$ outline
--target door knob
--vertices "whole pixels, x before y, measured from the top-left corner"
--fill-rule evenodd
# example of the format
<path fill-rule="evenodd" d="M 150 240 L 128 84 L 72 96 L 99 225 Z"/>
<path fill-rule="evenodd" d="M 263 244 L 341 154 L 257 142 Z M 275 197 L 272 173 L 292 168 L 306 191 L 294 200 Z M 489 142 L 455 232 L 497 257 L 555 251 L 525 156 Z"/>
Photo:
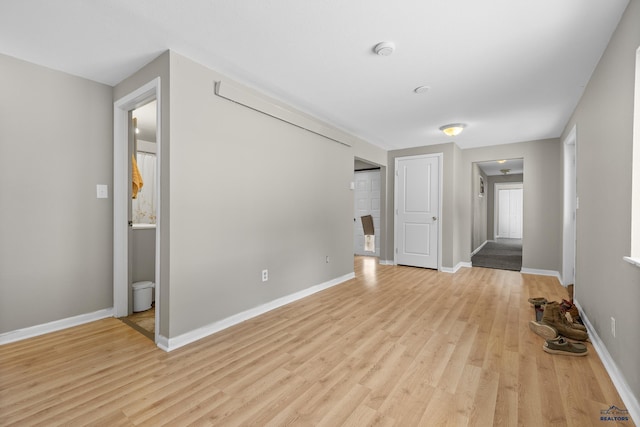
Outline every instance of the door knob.
<path fill-rule="evenodd" d="M 432 217 L 433 221 L 437 221 L 438 218 L 435 216 Z"/>

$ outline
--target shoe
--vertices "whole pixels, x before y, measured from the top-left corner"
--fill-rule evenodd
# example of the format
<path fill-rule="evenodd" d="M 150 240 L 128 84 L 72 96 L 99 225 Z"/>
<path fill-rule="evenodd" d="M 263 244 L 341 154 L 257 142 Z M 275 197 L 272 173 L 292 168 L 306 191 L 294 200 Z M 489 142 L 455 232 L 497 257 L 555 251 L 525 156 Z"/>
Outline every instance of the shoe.
<path fill-rule="evenodd" d="M 547 303 L 547 299 L 543 297 L 532 297 L 534 298 L 529 298 L 528 301 L 531 304 L 535 306 L 538 306 L 543 305 Z"/>
<path fill-rule="evenodd" d="M 549 341 L 556 343 L 563 341 L 567 341 L 571 344 L 572 344 L 578 349 L 582 349 L 586 350 L 588 348 L 587 347 L 584 343 L 572 340 L 562 336 L 559 336 L 554 339 L 548 340 Z"/>
<path fill-rule="evenodd" d="M 571 313 L 572 317 L 575 318 L 579 317 L 579 311 L 577 307 L 572 301 L 573 300 L 569 301 L 568 300 L 562 299 L 560 306 L 562 311 Z"/>
<path fill-rule="evenodd" d="M 554 327 L 544 324 L 538 321 L 529 321 L 529 327 L 533 332 L 542 337 L 546 340 L 550 340 L 554 339 L 558 337 L 558 333 Z"/>
<path fill-rule="evenodd" d="M 577 321 L 580 317 L 579 312 L 577 306 L 570 301 L 563 299 L 560 304 L 561 313 L 563 313 L 570 323 L 572 323 L 573 327 L 579 329 L 586 331 L 586 327 Z"/>
<path fill-rule="evenodd" d="M 539 322 L 542 318 L 543 312 L 543 306 L 547 303 L 547 299 L 543 297 L 535 297 L 527 299 L 529 300 L 527 301 L 534 306 L 535 316 L 535 320 Z"/>
<path fill-rule="evenodd" d="M 574 321 L 572 316 L 570 312 L 565 312 L 564 315 L 567 320 L 571 325 L 573 328 L 585 331 L 586 333 L 587 329 L 584 325 L 583 325 Z"/>
<path fill-rule="evenodd" d="M 580 329 L 574 328 L 560 311 L 559 303 L 555 302 L 548 302 L 545 306 L 543 317 L 540 323 L 545 324 L 554 328 L 558 334 L 571 339 L 581 341 L 585 341 L 588 339 L 588 335 L 586 331 Z"/>
<path fill-rule="evenodd" d="M 557 339 L 551 340 L 546 340 L 543 346 L 543 351 L 552 354 L 563 354 L 571 356 L 584 356 L 588 354 L 588 349 L 584 344 L 578 343 L 574 343 L 567 340 L 563 337 L 558 337 Z"/>

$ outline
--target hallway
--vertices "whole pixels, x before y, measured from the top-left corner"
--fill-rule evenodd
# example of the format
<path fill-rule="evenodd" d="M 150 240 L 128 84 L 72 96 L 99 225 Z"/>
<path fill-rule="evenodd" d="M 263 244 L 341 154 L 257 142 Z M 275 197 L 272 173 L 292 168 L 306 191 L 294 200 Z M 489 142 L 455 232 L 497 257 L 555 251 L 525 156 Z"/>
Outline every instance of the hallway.
<path fill-rule="evenodd" d="M 472 256 L 471 260 L 473 267 L 478 267 L 491 268 L 505 270 L 520 271 L 522 267 L 522 239 L 498 239 L 494 242 L 488 241 L 479 252 Z"/>

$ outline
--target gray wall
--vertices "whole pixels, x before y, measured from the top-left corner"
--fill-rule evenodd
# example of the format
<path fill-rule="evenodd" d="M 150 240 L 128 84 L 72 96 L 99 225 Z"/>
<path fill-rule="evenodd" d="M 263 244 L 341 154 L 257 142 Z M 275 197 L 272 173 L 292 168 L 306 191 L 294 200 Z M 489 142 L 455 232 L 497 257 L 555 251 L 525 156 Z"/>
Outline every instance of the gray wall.
<path fill-rule="evenodd" d="M 162 82 L 161 192 L 161 302 L 160 335 L 170 338 L 278 298 L 353 272 L 353 195 L 350 187 L 356 158 L 380 165 L 385 172 L 388 153 L 356 137 L 343 133 L 347 147 L 213 95 L 213 81 L 227 78 L 170 51 L 165 53 L 113 88 L 1 55 L 0 62 L 4 78 L 0 84 L 0 178 L 0 232 L 0 333 L 113 307 L 113 202 L 112 198 L 113 150 L 113 103 L 158 76 Z M 110 198 L 95 199 L 95 184 L 109 184 Z M 260 281 L 260 271 L 269 268 L 270 278 L 266 284 Z"/>
<path fill-rule="evenodd" d="M 632 0 L 629 5 L 564 132 L 565 138 L 575 124 L 577 132 L 577 192 L 579 199 L 576 228 L 577 242 L 575 296 L 590 322 L 596 330 L 635 396 L 636 400 L 640 400 L 640 313 L 637 306 L 640 301 L 640 269 L 623 261 L 623 256 L 630 256 L 632 173 L 633 112 L 636 49 L 640 46 L 640 1 Z M 610 331 L 610 317 L 616 318 L 617 338 L 613 337 Z"/>
<path fill-rule="evenodd" d="M 134 229 L 132 232 L 132 249 L 133 253 L 132 268 L 132 282 L 145 281 L 155 281 L 155 252 L 156 228 L 144 228 L 142 229 Z"/>
<path fill-rule="evenodd" d="M 169 271 L 170 267 L 169 251 L 170 243 L 170 206 L 171 196 L 169 188 L 171 144 L 170 125 L 170 101 L 171 97 L 170 88 L 170 55 L 167 51 L 113 88 L 113 101 L 119 100 L 157 77 L 161 79 L 160 89 L 161 127 L 160 143 L 158 147 L 161 151 L 159 158 L 161 171 L 160 176 L 161 194 L 159 207 L 160 241 L 160 277 L 156 277 L 156 284 L 159 288 L 160 299 L 159 304 L 159 334 L 164 337 L 169 337 L 170 311 L 169 312 L 170 294 Z"/>
<path fill-rule="evenodd" d="M 460 191 L 462 179 L 466 180 L 467 186 L 471 182 L 469 176 L 461 174 L 461 169 L 463 166 L 463 151 L 455 143 L 452 150 L 454 161 L 450 179 L 454 182 L 453 207 L 455 208 L 451 216 L 453 221 L 452 240 L 453 254 L 452 265 L 455 269 L 467 253 L 469 257 L 468 261 L 470 262 L 470 251 L 469 247 L 462 247 L 460 244 L 462 230 L 458 224 L 464 223 L 470 226 L 471 222 L 471 218 L 469 212 L 464 212 L 460 207 L 469 202 L 471 197 L 471 193 Z M 470 239 L 470 228 L 463 230 Z"/>
<path fill-rule="evenodd" d="M 213 93 L 213 82 L 227 78 L 172 51 L 171 56 L 171 153 L 170 284 L 171 338 L 281 297 L 353 272 L 353 194 L 348 184 L 353 180 L 354 160 L 353 149 L 219 97 Z M 262 269 L 269 269 L 269 282 L 261 282 Z"/>
<path fill-rule="evenodd" d="M 487 206 L 489 185 L 489 181 L 487 176 L 480 168 L 477 163 L 473 163 L 472 168 L 472 192 L 471 196 L 472 204 L 472 243 L 471 250 L 473 251 L 477 249 L 488 239 L 487 234 Z M 481 176 L 484 184 L 484 193 L 480 195 L 481 180 Z"/>
<path fill-rule="evenodd" d="M 486 186 L 487 217 L 486 215 L 487 239 L 492 241 L 495 237 L 494 233 L 495 215 L 495 183 L 508 183 L 512 182 L 517 183 L 524 182 L 523 174 L 514 174 L 512 175 L 507 175 L 489 176 L 485 182 Z"/>
<path fill-rule="evenodd" d="M 96 184 L 112 185 L 112 100 L 110 87 L 8 57 L 0 54 L 0 197 L 0 333 L 6 332 L 113 307 L 112 268 L 112 199 L 96 199 Z"/>

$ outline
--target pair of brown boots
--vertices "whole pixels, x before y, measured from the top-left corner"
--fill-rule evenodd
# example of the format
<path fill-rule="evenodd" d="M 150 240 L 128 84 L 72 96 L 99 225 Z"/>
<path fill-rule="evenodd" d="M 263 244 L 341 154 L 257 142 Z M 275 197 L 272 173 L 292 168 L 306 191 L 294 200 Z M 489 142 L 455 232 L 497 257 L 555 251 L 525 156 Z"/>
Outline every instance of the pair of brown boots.
<path fill-rule="evenodd" d="M 531 321 L 529 325 L 531 330 L 547 340 L 552 340 L 560 335 L 573 340 L 582 341 L 588 341 L 588 335 L 585 326 L 578 323 L 570 322 L 561 311 L 560 303 L 556 302 L 547 302 L 544 304 L 536 305 L 536 310 L 540 307 L 544 307 L 540 320 Z"/>

